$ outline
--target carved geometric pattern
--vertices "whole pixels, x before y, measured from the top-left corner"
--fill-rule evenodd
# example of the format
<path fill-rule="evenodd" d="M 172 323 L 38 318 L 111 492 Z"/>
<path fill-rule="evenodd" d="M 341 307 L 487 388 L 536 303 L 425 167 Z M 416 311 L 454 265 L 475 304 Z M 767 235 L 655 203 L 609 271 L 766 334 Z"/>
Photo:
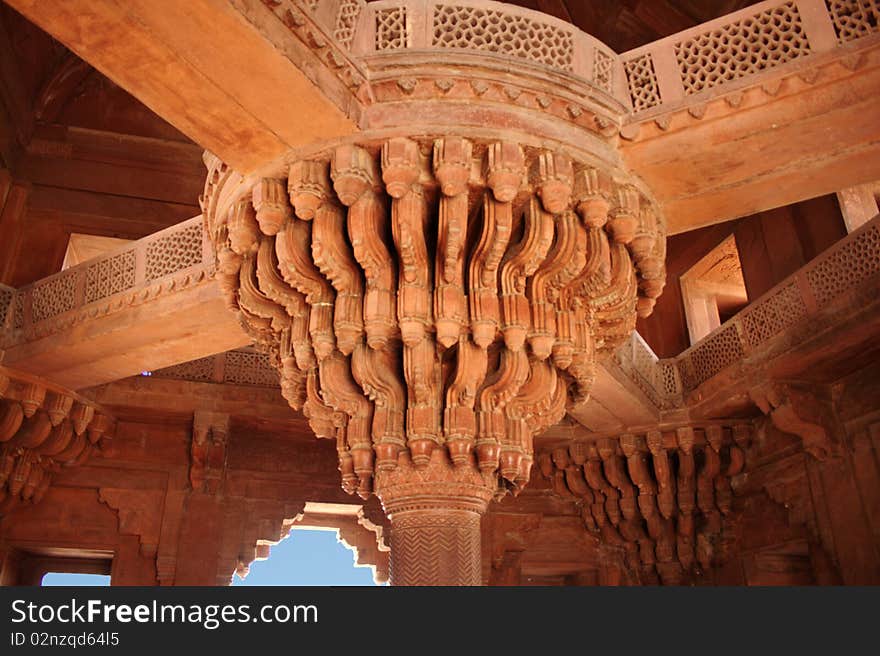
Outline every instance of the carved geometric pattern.
<path fill-rule="evenodd" d="M 413 511 L 392 516 L 390 573 L 392 584 L 396 586 L 431 585 L 481 585 L 481 573 L 480 516 L 476 512 L 447 510 L 443 511 Z"/>
<path fill-rule="evenodd" d="M 361 3 L 357 0 L 344 0 L 339 7 L 334 29 L 334 37 L 344 48 L 349 49 L 354 35 L 355 28 L 361 9 Z"/>
<path fill-rule="evenodd" d="M 488 51 L 518 57 L 561 69 L 572 70 L 573 40 L 570 33 L 524 16 L 507 14 L 486 8 L 444 5 L 435 7 L 433 18 L 433 46 L 439 47 Z"/>
<path fill-rule="evenodd" d="M 698 384 L 707 380 L 730 365 L 742 358 L 744 354 L 738 331 L 735 325 L 729 325 L 706 340 L 700 343 L 691 351 L 690 356 Z"/>
<path fill-rule="evenodd" d="M 694 371 L 694 367 L 691 360 L 687 355 L 679 356 L 677 363 L 682 387 L 685 390 L 694 390 L 701 382 L 697 377 Z"/>
<path fill-rule="evenodd" d="M 631 378 L 649 397 L 656 406 L 664 407 L 663 382 L 661 378 L 662 372 L 656 357 L 646 344 L 634 333 L 631 341 L 632 347 L 632 366 L 636 375 Z"/>
<path fill-rule="evenodd" d="M 9 309 L 12 305 L 15 293 L 13 289 L 4 288 L 0 288 L 0 326 L 4 325 L 6 321 Z"/>
<path fill-rule="evenodd" d="M 231 351 L 226 354 L 226 361 L 224 373 L 224 382 L 237 384 L 277 388 L 279 384 L 279 376 L 276 370 L 272 367 L 268 357 L 264 354 L 245 351 Z"/>
<path fill-rule="evenodd" d="M 676 365 L 672 362 L 664 362 L 660 364 L 663 387 L 666 396 L 674 396 L 681 393 L 680 384 Z"/>
<path fill-rule="evenodd" d="M 630 96 L 635 112 L 643 111 L 659 105 L 661 101 L 659 87 L 656 76 L 652 57 L 650 53 L 645 54 L 624 62 L 624 67 L 627 78 Z"/>
<path fill-rule="evenodd" d="M 202 225 L 198 222 L 178 232 L 174 232 L 156 240 L 148 245 L 146 251 L 146 268 L 145 281 L 150 282 L 198 264 L 202 262 Z"/>
<path fill-rule="evenodd" d="M 596 86 L 610 93 L 614 92 L 613 91 L 614 58 L 599 48 L 594 48 L 594 63 L 593 80 Z"/>
<path fill-rule="evenodd" d="M 806 315 L 806 308 L 795 282 L 791 282 L 768 298 L 753 305 L 741 315 L 746 341 L 750 346 L 755 347 L 785 329 L 793 325 Z"/>
<path fill-rule="evenodd" d="M 85 303 L 90 303 L 95 301 L 132 288 L 135 284 L 135 250 L 130 250 L 106 259 L 100 260 L 88 266 L 86 272 Z"/>
<path fill-rule="evenodd" d="M 843 43 L 863 37 L 880 30 L 880 0 L 824 0 L 831 17 L 838 40 Z"/>
<path fill-rule="evenodd" d="M 874 225 L 862 234 L 859 239 L 851 241 L 818 262 L 807 273 L 807 278 L 817 303 L 821 307 L 833 300 L 852 287 L 859 284 L 867 278 L 880 272 L 880 227 Z"/>
<path fill-rule="evenodd" d="M 388 9 L 376 11 L 376 40 L 375 45 L 377 51 L 406 48 L 408 44 L 406 22 L 406 7 Z"/>
<path fill-rule="evenodd" d="M 198 382 L 213 382 L 215 356 L 210 356 L 174 365 L 153 371 L 152 376 L 157 377 L 191 381 Z"/>
<path fill-rule="evenodd" d="M 76 274 L 67 274 L 35 285 L 32 292 L 32 318 L 35 323 L 58 315 L 73 309 L 75 302 L 74 294 L 76 283 Z"/>
<path fill-rule="evenodd" d="M 24 307 L 24 295 L 20 293 L 16 293 L 14 298 L 12 312 L 13 312 L 12 319 L 12 329 L 18 329 L 22 327 L 24 321 L 23 317 L 24 313 L 23 311 Z"/>
<path fill-rule="evenodd" d="M 759 14 L 694 37 L 675 45 L 675 50 L 686 94 L 692 94 L 769 69 L 810 53 L 810 47 L 797 7 L 793 1 L 771 8 Z"/>

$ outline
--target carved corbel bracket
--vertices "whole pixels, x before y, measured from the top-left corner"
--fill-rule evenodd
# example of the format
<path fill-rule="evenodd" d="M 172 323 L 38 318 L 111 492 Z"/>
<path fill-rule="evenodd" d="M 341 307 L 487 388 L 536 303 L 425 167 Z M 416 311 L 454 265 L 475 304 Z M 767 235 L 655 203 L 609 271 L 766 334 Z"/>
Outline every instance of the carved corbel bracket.
<path fill-rule="evenodd" d="M 732 481 L 742 470 L 752 425 L 741 421 L 731 420 L 695 426 L 690 425 L 624 434 L 617 439 L 609 437 L 572 442 L 538 454 L 538 464 L 558 495 L 580 503 L 585 527 L 599 538 L 600 546 L 623 550 L 626 569 L 638 573 L 643 582 L 658 581 L 668 585 L 678 585 L 721 562 L 724 555 L 718 548 L 726 518 L 732 514 Z"/>
<path fill-rule="evenodd" d="M 834 441 L 829 419 L 827 404 L 815 391 L 806 387 L 787 383 L 769 382 L 749 389 L 749 397 L 770 420 L 777 429 L 801 437 L 805 451 L 821 462 L 838 453 L 838 446 Z"/>
<path fill-rule="evenodd" d="M 189 475 L 192 490 L 212 494 L 217 492 L 225 469 L 226 451 L 229 428 L 229 415 L 218 413 L 202 411 L 196 411 L 194 416 L 190 454 L 191 458 Z"/>
<path fill-rule="evenodd" d="M 106 452 L 114 430 L 114 422 L 104 410 L 87 399 L 39 378 L 0 366 L 0 516 L 23 503 L 36 504 L 43 498 L 56 474 L 62 467 L 83 465 L 94 451 Z"/>

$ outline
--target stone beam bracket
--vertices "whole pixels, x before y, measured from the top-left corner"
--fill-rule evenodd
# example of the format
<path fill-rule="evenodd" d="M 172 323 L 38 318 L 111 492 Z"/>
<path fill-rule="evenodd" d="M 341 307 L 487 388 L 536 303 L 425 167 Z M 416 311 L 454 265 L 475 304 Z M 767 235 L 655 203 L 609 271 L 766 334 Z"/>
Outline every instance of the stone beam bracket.
<path fill-rule="evenodd" d="M 824 401 L 812 390 L 806 387 L 787 383 L 772 382 L 749 389 L 750 398 L 769 419 L 776 428 L 786 433 L 796 435 L 802 439 L 804 450 L 818 460 L 824 460 L 837 454 L 840 448 L 833 438 L 835 431 L 830 428 L 831 415 L 830 403 Z"/>
<path fill-rule="evenodd" d="M 230 417 L 226 414 L 203 411 L 196 411 L 194 415 L 190 453 L 190 466 L 189 475 L 191 486 L 194 491 L 214 494 L 218 492 L 225 469 Z"/>

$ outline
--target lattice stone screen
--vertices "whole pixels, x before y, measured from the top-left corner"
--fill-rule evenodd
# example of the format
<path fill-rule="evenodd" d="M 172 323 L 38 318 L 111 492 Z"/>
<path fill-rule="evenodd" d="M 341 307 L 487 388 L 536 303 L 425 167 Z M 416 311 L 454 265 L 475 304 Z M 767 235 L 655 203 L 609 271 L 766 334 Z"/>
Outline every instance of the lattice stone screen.
<path fill-rule="evenodd" d="M 86 274 L 85 302 L 90 303 L 95 301 L 132 288 L 135 284 L 135 250 L 130 250 L 103 260 L 99 260 L 87 267 Z"/>
<path fill-rule="evenodd" d="M 183 230 L 158 239 L 148 245 L 146 252 L 146 271 L 145 280 L 149 282 L 174 272 L 182 270 L 200 263 L 202 259 L 202 223 L 196 223 Z"/>
<path fill-rule="evenodd" d="M 675 44 L 675 52 L 686 94 L 693 94 L 771 68 L 810 53 L 810 46 L 795 2 L 788 2 L 755 15 Z"/>
<path fill-rule="evenodd" d="M 830 248 L 729 320 L 718 329 L 676 357 L 658 361 L 649 348 L 637 334 L 617 354 L 623 368 L 660 408 L 680 402 L 681 393 L 692 391 L 731 365 L 740 361 L 757 348 L 762 347 L 786 329 L 805 324 L 813 313 L 822 310 L 853 289 L 871 289 L 868 284 L 880 276 L 880 217 L 877 217 Z M 644 389 L 647 382 L 653 389 Z"/>
<path fill-rule="evenodd" d="M 10 314 L 9 310 L 13 307 L 14 289 L 0 286 L 0 327 L 4 326 L 8 317 Z"/>
<path fill-rule="evenodd" d="M 742 313 L 742 323 L 744 330 L 744 336 L 749 346 L 755 347 L 763 342 L 796 323 L 805 316 L 807 311 L 796 282 L 792 282 L 777 290 L 773 295 L 759 303 L 749 307 Z"/>
<path fill-rule="evenodd" d="M 175 285 L 164 288 L 178 290 L 208 281 L 213 273 L 213 257 L 206 259 L 207 252 L 203 247 L 202 217 L 200 216 L 182 223 L 16 290 L 0 286 L 0 319 L 3 312 L 2 303 L 6 302 L 12 317 L 4 324 L 13 331 L 9 338 L 16 341 L 42 337 L 52 332 L 69 329 L 73 324 L 137 304 L 153 296 L 173 277 Z M 153 286 L 153 294 L 143 293 Z"/>
<path fill-rule="evenodd" d="M 610 55 L 598 48 L 594 48 L 594 59 L 593 82 L 599 87 L 609 93 L 613 93 L 614 75 L 614 58 Z"/>
<path fill-rule="evenodd" d="M 227 383 L 244 386 L 278 388 L 280 384 L 278 373 L 272 366 L 267 355 L 249 350 L 235 350 L 163 368 L 152 372 L 152 377 L 211 383 Z"/>
<path fill-rule="evenodd" d="M 408 44 L 406 22 L 406 7 L 397 7 L 376 12 L 376 21 L 375 46 L 378 51 L 406 48 Z"/>
<path fill-rule="evenodd" d="M 824 0 L 833 24 L 839 42 L 848 42 L 880 31 L 880 0 Z"/>
<path fill-rule="evenodd" d="M 807 279 L 816 301 L 819 306 L 826 304 L 847 290 L 880 271 L 880 227 L 876 223 L 862 233 L 862 239 L 850 241 L 844 246 L 824 255 L 807 273 Z"/>
<path fill-rule="evenodd" d="M 244 351 L 231 351 L 226 354 L 224 381 L 237 384 L 270 387 L 278 387 L 280 383 L 278 373 L 271 365 L 267 356 L 259 353 Z"/>
<path fill-rule="evenodd" d="M 152 372 L 152 376 L 164 378 L 187 380 L 197 382 L 212 382 L 214 378 L 214 367 L 215 355 L 163 368 Z"/>
<path fill-rule="evenodd" d="M 438 47 L 488 51 L 516 57 L 558 68 L 572 70 L 573 40 L 571 33 L 521 15 L 504 13 L 483 7 L 444 5 L 435 7 L 433 15 L 433 34 L 432 45 Z"/>
<path fill-rule="evenodd" d="M 661 103 L 661 97 L 651 54 L 646 53 L 638 57 L 624 62 L 624 69 L 626 74 L 629 91 L 634 111 L 639 112 L 656 106 Z"/>
<path fill-rule="evenodd" d="M 354 37 L 356 24 L 361 10 L 361 4 L 356 0 L 344 0 L 341 4 L 338 11 L 334 28 L 334 36 L 339 43 L 347 49 L 350 48 L 353 37 Z"/>
<path fill-rule="evenodd" d="M 33 321 L 39 322 L 73 309 L 75 302 L 74 296 L 76 280 L 74 276 L 60 276 L 35 285 L 32 294 L 32 313 Z"/>

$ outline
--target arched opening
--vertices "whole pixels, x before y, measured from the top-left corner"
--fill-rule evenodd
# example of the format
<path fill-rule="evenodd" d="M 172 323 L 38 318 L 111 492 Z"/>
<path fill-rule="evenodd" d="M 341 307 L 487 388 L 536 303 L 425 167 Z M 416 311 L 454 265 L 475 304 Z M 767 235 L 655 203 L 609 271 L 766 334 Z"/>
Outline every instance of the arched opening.
<path fill-rule="evenodd" d="M 237 575 L 233 577 L 233 586 L 365 586 L 376 585 L 373 568 L 356 564 L 357 555 L 342 543 L 337 530 L 326 528 L 296 529 L 277 544 L 272 546 L 270 558 L 254 561 L 244 579 Z"/>

